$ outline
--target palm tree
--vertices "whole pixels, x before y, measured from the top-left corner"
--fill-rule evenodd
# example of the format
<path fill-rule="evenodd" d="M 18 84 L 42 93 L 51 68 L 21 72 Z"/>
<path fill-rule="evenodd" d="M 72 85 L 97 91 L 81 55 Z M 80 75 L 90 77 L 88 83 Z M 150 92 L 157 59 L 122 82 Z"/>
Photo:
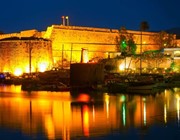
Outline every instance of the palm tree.
<path fill-rule="evenodd" d="M 142 21 L 140 26 L 140 30 L 143 31 L 145 31 L 149 29 L 149 25 L 147 21 Z"/>
<path fill-rule="evenodd" d="M 147 21 L 142 21 L 140 25 L 141 38 L 140 43 L 141 41 L 140 51 L 140 55 L 141 57 L 142 52 L 142 32 L 148 30 L 149 29 L 149 25 Z M 142 69 L 141 71 L 142 66 L 142 62 L 141 58 L 140 56 L 140 75 L 142 73 Z"/>

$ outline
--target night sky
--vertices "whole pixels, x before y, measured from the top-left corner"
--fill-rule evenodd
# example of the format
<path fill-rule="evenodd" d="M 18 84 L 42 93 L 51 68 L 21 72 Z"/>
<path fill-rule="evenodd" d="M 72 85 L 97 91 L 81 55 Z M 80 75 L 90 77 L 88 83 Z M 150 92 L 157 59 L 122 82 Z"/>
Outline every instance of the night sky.
<path fill-rule="evenodd" d="M 40 31 L 46 30 L 47 27 L 56 24 L 62 24 L 61 15 L 69 16 L 70 25 L 78 26 L 93 27 L 105 28 L 118 29 L 123 26 L 130 30 L 139 30 L 140 23 L 143 21 L 147 21 L 149 24 L 149 31 L 157 31 L 180 27 L 180 0 L 4 0 L 1 1 L 0 16 L 0 31 L 5 33 L 9 33 L 18 32 L 23 30 L 36 29 Z"/>

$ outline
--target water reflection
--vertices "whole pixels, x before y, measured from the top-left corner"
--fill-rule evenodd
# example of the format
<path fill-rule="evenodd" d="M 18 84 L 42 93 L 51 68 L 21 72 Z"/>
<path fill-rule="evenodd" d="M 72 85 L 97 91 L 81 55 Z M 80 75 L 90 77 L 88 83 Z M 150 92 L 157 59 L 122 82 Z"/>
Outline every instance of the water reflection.
<path fill-rule="evenodd" d="M 6 132 L 13 131 L 17 131 L 21 132 L 23 136 L 35 139 L 39 138 L 52 139 L 61 139 L 68 140 L 72 138 L 87 137 L 97 137 L 111 134 L 115 132 L 126 134 L 130 128 L 134 128 L 138 130 L 147 130 L 153 126 L 159 124 L 163 126 L 171 122 L 177 122 L 180 127 L 180 89 L 175 87 L 173 90 L 167 90 L 152 96 L 153 95 L 144 96 L 128 94 L 119 94 L 113 95 L 106 93 L 96 93 L 88 94 L 84 93 L 72 96 L 69 92 L 48 92 L 44 91 L 38 92 L 27 92 L 21 91 L 21 86 L 0 86 L 0 129 L 6 129 Z"/>

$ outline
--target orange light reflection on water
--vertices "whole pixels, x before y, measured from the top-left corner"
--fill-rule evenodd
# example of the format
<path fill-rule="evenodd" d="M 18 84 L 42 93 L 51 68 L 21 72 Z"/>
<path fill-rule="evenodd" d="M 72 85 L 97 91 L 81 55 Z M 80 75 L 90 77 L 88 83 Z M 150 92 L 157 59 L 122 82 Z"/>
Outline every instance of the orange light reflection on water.
<path fill-rule="evenodd" d="M 36 136 L 39 132 L 43 132 L 47 139 L 64 139 L 68 140 L 80 136 L 90 137 L 94 135 L 105 135 L 110 133 L 114 130 L 120 130 L 118 131 L 126 130 L 132 126 L 136 128 L 139 128 L 143 126 L 148 126 L 154 124 L 158 120 L 167 124 L 169 115 L 173 116 L 173 113 L 175 113 L 175 117 L 179 119 L 179 107 L 180 95 L 179 91 L 173 93 L 169 90 L 160 94 L 155 95 L 155 97 L 151 96 L 128 95 L 128 94 L 111 95 L 107 93 L 99 97 L 86 94 L 80 94 L 80 96 L 74 97 L 71 96 L 70 92 L 49 92 L 45 91 L 35 92 L 30 92 L 20 91 L 18 86 L 0 86 L 0 112 L 1 116 L 0 121 L 0 127 L 9 127 L 15 129 L 17 129 L 23 133 L 21 134 Z M 160 118 L 155 118 L 158 116 Z"/>
<path fill-rule="evenodd" d="M 0 85 L 0 92 L 8 92 L 19 93 L 23 92 L 21 90 L 21 85 Z"/>
<path fill-rule="evenodd" d="M 82 114 L 83 120 L 83 131 L 85 136 L 89 136 L 89 110 L 87 105 L 84 105 L 82 110 L 83 112 L 83 116 Z"/>

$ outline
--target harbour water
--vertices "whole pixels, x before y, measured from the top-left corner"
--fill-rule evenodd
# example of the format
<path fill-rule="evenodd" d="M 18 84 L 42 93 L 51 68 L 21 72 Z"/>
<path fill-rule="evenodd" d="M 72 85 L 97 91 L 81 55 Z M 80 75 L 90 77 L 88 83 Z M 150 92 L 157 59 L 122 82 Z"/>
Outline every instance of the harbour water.
<path fill-rule="evenodd" d="M 99 140 L 114 139 L 180 139 L 180 88 L 175 88 L 162 90 L 162 91 L 152 95 L 140 94 L 134 94 L 122 93 L 114 94 L 99 92 L 83 93 L 74 94 L 67 92 L 58 92 L 36 91 L 32 92 L 22 91 L 21 86 L 9 85 L 11 86 L 0 85 L 0 139 L 5 140 L 24 139 L 30 140 L 34 139 L 43 140 L 49 140 L 53 139 L 68 140 L 95 139 Z"/>

